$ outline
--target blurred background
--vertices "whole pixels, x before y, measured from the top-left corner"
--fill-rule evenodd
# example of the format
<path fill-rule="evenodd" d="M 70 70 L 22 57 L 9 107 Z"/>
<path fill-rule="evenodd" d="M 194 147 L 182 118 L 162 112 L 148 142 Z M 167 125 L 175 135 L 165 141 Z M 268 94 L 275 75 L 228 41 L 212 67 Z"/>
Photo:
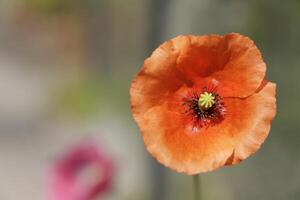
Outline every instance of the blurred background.
<path fill-rule="evenodd" d="M 300 1 L 258 0 L 246 1 L 238 0 L 107 0 L 0 0 L 0 176 L 0 200 L 42 200 L 45 188 L 44 177 L 47 167 L 52 164 L 57 156 L 71 145 L 85 138 L 92 138 L 99 143 L 117 164 L 117 172 L 112 190 L 100 199 L 109 200 L 184 200 L 192 198 L 192 178 L 182 174 L 175 173 L 158 165 L 146 152 L 139 132 L 131 116 L 129 102 L 129 84 L 145 59 L 161 42 L 181 34 L 200 34 L 238 32 L 250 36 L 261 50 L 268 67 L 267 77 L 278 84 L 278 113 L 268 138 L 257 154 L 236 166 L 201 175 L 202 195 L 204 200 L 269 200 L 292 200 L 300 199 L 300 159 L 299 155 L 300 131 L 299 89 L 300 61 Z"/>

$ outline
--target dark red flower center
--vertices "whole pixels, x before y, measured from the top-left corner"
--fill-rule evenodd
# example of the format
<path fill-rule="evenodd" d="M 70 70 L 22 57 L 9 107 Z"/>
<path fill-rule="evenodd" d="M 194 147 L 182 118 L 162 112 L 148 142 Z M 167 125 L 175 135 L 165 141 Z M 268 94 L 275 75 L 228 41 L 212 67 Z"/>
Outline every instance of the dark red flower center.
<path fill-rule="evenodd" d="M 221 122 L 224 118 L 226 113 L 226 109 L 223 101 L 221 96 L 219 95 L 215 89 L 213 90 L 209 90 L 206 86 L 202 91 L 198 91 L 194 90 L 190 91 L 183 99 L 183 105 L 185 108 L 185 114 L 189 117 L 193 127 L 198 128 L 203 128 L 216 125 L 217 124 Z"/>

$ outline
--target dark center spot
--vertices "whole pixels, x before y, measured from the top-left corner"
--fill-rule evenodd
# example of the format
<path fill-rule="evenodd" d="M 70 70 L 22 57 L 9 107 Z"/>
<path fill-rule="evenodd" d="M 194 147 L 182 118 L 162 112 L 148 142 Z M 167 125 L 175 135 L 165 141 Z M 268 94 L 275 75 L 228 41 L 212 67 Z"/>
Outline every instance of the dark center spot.
<path fill-rule="evenodd" d="M 200 128 L 205 128 L 216 125 L 217 124 L 221 122 L 224 118 L 226 113 L 226 109 L 223 100 L 222 102 L 222 97 L 215 91 L 208 91 L 206 87 L 201 91 L 191 91 L 188 95 L 183 98 L 183 105 L 185 108 L 185 115 L 187 115 L 190 119 L 191 124 L 192 123 L 193 127 Z M 213 104 L 209 104 L 209 106 L 201 106 L 200 102 L 202 96 L 202 99 L 204 95 L 211 98 L 213 100 Z"/>

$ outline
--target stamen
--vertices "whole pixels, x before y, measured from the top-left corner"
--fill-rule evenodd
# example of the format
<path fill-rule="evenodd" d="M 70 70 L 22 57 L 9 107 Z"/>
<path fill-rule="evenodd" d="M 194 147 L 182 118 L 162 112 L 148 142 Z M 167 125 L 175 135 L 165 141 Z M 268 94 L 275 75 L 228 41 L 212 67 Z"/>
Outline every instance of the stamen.
<path fill-rule="evenodd" d="M 212 107 L 215 103 L 215 96 L 211 93 L 205 92 L 201 94 L 199 98 L 198 103 L 199 108 L 203 110 L 207 110 Z"/>
<path fill-rule="evenodd" d="M 211 91 L 204 87 L 200 94 L 195 90 L 191 90 L 183 99 L 183 106 L 185 107 L 185 111 L 184 114 L 188 115 L 189 118 L 188 118 L 192 126 L 199 129 L 200 128 L 213 126 L 221 122 L 224 118 L 226 114 L 226 108 L 221 96 L 220 96 L 216 90 Z"/>

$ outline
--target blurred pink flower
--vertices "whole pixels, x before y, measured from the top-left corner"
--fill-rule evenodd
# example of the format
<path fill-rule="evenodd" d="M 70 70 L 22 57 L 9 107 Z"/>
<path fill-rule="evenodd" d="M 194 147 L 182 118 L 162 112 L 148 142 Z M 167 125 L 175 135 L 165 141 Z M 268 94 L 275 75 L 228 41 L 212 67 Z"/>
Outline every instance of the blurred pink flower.
<path fill-rule="evenodd" d="M 92 200 L 99 196 L 109 189 L 112 183 L 112 177 L 114 173 L 114 166 L 111 159 L 101 151 L 97 145 L 91 142 L 86 142 L 86 141 L 75 146 L 59 158 L 49 172 L 48 183 L 47 200 Z"/>

